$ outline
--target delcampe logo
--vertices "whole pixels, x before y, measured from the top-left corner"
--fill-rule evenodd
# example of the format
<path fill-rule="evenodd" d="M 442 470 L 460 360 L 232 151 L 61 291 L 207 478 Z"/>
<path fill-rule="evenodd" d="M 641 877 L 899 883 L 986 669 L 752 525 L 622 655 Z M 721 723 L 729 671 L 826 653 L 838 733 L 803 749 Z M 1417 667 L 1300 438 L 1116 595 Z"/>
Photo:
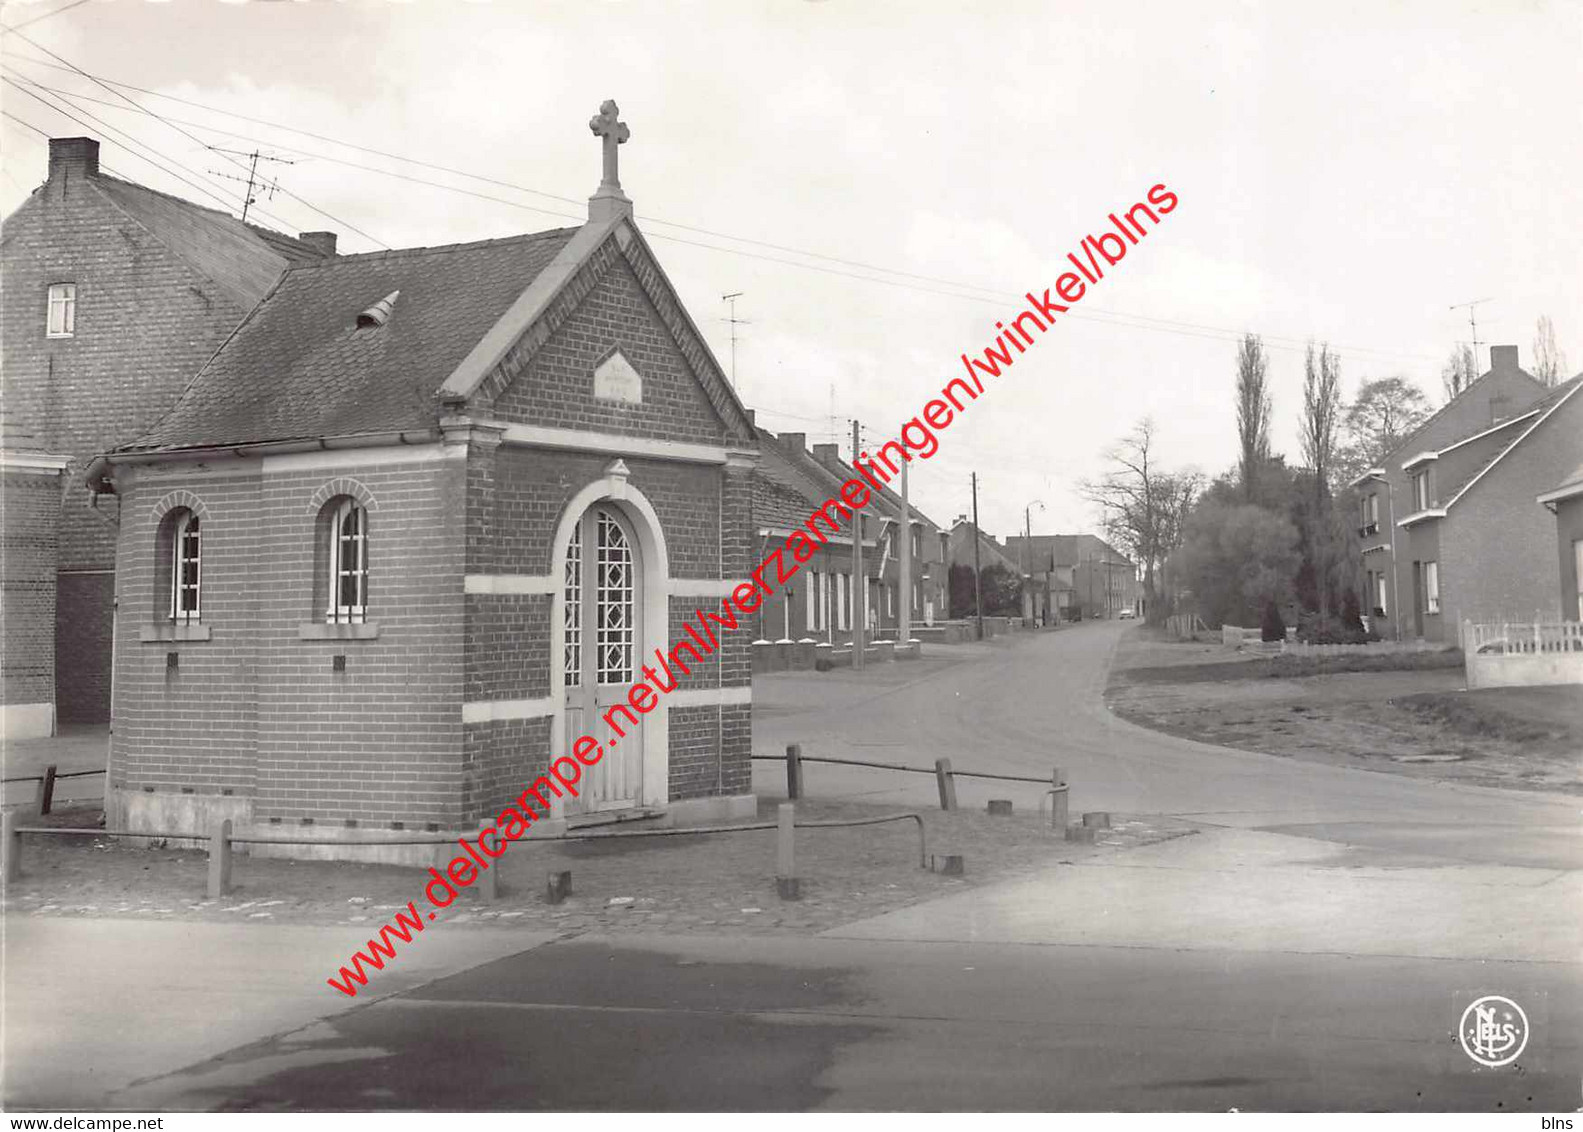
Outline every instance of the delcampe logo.
<path fill-rule="evenodd" d="M 1487 995 L 1472 1002 L 1463 1013 L 1459 1027 L 1459 1040 L 1467 1055 L 1481 1065 L 1493 1068 L 1510 1064 L 1521 1054 L 1528 1041 L 1529 1025 L 1525 1013 L 1513 1000 L 1497 995 Z"/>

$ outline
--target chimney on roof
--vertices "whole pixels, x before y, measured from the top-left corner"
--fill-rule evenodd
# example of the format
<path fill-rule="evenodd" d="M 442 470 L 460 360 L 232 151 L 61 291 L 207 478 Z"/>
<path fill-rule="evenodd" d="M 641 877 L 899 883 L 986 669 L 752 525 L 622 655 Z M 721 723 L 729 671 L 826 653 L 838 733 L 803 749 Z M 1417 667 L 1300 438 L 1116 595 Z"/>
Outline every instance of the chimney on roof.
<path fill-rule="evenodd" d="M 839 452 L 838 445 L 833 443 L 815 444 L 812 449 L 815 459 L 825 466 L 829 466 L 839 463 Z"/>
<path fill-rule="evenodd" d="M 49 142 L 49 179 L 52 183 L 59 178 L 73 175 L 82 176 L 97 176 L 99 172 L 99 143 L 96 139 L 85 137 L 51 138 Z"/>
<path fill-rule="evenodd" d="M 797 452 L 803 451 L 806 446 L 806 434 L 799 432 L 783 432 L 780 436 L 781 442 L 788 451 Z"/>
<path fill-rule="evenodd" d="M 325 257 L 331 257 L 336 255 L 337 233 L 330 231 L 299 232 L 298 240 L 311 247 Z"/>
<path fill-rule="evenodd" d="M 1490 348 L 1491 370 L 1497 372 L 1516 372 L 1519 367 L 1519 348 L 1515 345 L 1495 345 Z"/>

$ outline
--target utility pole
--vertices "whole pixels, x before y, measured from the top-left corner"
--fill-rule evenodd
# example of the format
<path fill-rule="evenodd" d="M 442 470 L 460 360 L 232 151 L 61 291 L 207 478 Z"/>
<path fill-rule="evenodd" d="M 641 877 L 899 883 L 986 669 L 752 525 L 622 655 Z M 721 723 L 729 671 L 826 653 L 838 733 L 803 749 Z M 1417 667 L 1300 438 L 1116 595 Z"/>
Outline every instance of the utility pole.
<path fill-rule="evenodd" d="M 981 583 L 980 536 L 978 515 L 978 498 L 976 472 L 972 476 L 973 533 L 975 604 L 978 640 L 982 641 L 984 637 Z"/>
<path fill-rule="evenodd" d="M 1476 322 L 1476 306 L 1492 300 L 1491 298 L 1482 298 L 1482 299 L 1460 304 L 1453 304 L 1447 309 L 1454 310 L 1464 308 L 1468 308 L 1472 338 L 1472 347 L 1474 362 L 1474 373 L 1469 375 L 1470 380 L 1478 374 L 1480 365 L 1479 356 L 1479 343 Z"/>
<path fill-rule="evenodd" d="M 745 294 L 741 291 L 722 295 L 722 301 L 729 303 L 729 314 L 725 320 L 730 326 L 730 380 L 734 390 L 737 386 L 735 375 L 736 349 L 737 338 L 736 326 L 750 324 L 749 320 L 737 319 L 735 315 L 735 300 Z"/>
<path fill-rule="evenodd" d="M 293 165 L 295 161 L 262 154 L 258 151 L 246 152 L 211 146 L 211 151 L 248 159 L 249 163 L 248 175 L 245 179 L 237 175 L 210 169 L 212 175 L 241 182 L 245 181 L 247 187 L 241 217 L 242 222 L 246 224 L 250 206 L 258 200 L 255 190 L 264 191 L 266 184 L 258 178 L 257 169 L 259 161 L 273 162 L 278 164 Z M 278 185 L 278 179 L 272 179 L 267 186 L 267 197 L 271 200 Z"/>
<path fill-rule="evenodd" d="M 899 556 L 899 591 L 900 605 L 898 627 L 898 643 L 905 647 L 911 638 L 911 599 L 913 590 L 911 579 L 911 551 L 912 533 L 908 492 L 908 461 L 904 459 L 901 470 L 901 538 Z"/>
<path fill-rule="evenodd" d="M 853 562 L 852 609 L 852 668 L 862 670 L 866 640 L 867 589 L 862 560 L 863 510 L 854 507 L 852 558 Z M 852 422 L 852 460 L 855 469 L 860 449 L 859 423 L 855 418 Z"/>

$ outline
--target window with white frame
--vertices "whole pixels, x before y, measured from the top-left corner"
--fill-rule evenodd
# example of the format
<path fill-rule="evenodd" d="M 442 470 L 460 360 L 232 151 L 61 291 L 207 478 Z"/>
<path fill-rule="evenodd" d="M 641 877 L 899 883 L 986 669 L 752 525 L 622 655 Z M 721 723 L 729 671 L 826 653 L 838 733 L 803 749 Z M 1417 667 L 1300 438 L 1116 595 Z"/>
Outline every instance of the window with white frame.
<path fill-rule="evenodd" d="M 1574 584 L 1576 591 L 1576 610 L 1579 621 L 1583 621 L 1583 540 L 1575 540 L 1572 544 L 1574 563 Z"/>
<path fill-rule="evenodd" d="M 48 291 L 47 322 L 47 336 L 53 338 L 70 337 L 74 335 L 76 290 L 74 283 L 57 283 L 49 286 Z"/>
<path fill-rule="evenodd" d="M 849 576 L 845 574 L 836 574 L 836 629 L 843 631 L 847 630 L 849 626 Z"/>
<path fill-rule="evenodd" d="M 1389 615 L 1389 605 L 1387 599 L 1387 574 L 1383 572 L 1377 572 L 1373 574 L 1374 604 L 1376 615 L 1384 617 Z"/>
<path fill-rule="evenodd" d="M 1421 511 L 1429 509 L 1429 474 L 1427 470 L 1413 475 L 1412 480 L 1412 493 L 1415 511 Z"/>
<path fill-rule="evenodd" d="M 360 623 L 366 619 L 368 578 L 368 538 L 366 509 L 355 499 L 343 495 L 326 508 L 326 530 L 328 551 L 326 621 L 334 623 Z"/>
<path fill-rule="evenodd" d="M 818 607 L 819 571 L 811 571 L 805 584 L 805 631 L 810 632 L 818 628 L 818 620 L 817 615 Z"/>
<path fill-rule="evenodd" d="M 1426 613 L 1437 614 L 1441 611 L 1440 596 L 1440 584 L 1438 570 L 1438 563 L 1434 561 L 1425 561 L 1423 565 L 1423 578 L 1425 609 Z"/>
<path fill-rule="evenodd" d="M 195 623 L 200 620 L 201 604 L 201 537 L 199 516 L 189 509 L 180 509 L 174 516 L 169 547 L 171 558 L 170 620 L 177 623 Z"/>

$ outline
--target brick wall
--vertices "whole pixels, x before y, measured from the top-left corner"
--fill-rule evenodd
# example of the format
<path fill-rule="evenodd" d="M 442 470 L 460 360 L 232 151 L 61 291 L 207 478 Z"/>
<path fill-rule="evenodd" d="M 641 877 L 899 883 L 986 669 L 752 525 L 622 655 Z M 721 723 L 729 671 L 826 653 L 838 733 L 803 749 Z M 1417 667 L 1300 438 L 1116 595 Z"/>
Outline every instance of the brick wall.
<path fill-rule="evenodd" d="M 13 705 L 52 703 L 55 699 L 54 631 L 56 608 L 57 525 L 60 487 L 58 473 L 8 469 L 0 475 L 0 517 L 0 556 L 4 562 L 3 603 L 0 610 L 0 663 L 4 670 L 0 685 L 0 704 Z"/>
<path fill-rule="evenodd" d="M 112 785 L 133 790 L 231 794 L 252 798 L 255 817 L 293 823 L 463 822 L 471 800 L 483 796 L 490 771 L 471 782 L 465 775 L 461 718 L 465 464 L 458 460 L 263 472 L 260 460 L 220 459 L 211 464 L 180 463 L 124 469 L 117 476 L 123 500 L 120 552 L 116 720 L 112 742 Z M 301 628 L 323 626 L 322 584 L 315 599 L 316 525 L 325 502 L 341 492 L 363 500 L 368 510 L 369 568 L 367 623 L 379 632 L 375 639 L 302 639 Z M 155 578 L 158 519 L 172 505 L 188 505 L 201 516 L 203 545 L 202 622 L 209 640 L 139 641 L 140 630 L 159 624 L 165 597 Z"/>
<path fill-rule="evenodd" d="M 101 570 L 57 573 L 54 633 L 54 663 L 56 674 L 59 719 L 62 723 L 87 724 L 108 722 L 111 708 L 111 660 L 114 637 L 115 578 L 111 571 Z"/>

